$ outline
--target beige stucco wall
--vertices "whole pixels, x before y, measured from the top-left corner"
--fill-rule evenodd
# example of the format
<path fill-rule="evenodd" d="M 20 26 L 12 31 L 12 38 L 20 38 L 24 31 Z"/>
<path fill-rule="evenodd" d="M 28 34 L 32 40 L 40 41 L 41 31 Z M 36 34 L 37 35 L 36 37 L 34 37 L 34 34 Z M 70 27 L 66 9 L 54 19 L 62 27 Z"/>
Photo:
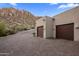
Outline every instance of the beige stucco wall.
<path fill-rule="evenodd" d="M 54 22 L 51 17 L 47 17 L 49 18 L 46 18 L 46 38 L 53 38 L 54 37 L 53 34 Z"/>
<path fill-rule="evenodd" d="M 42 38 L 50 38 L 51 37 L 52 39 L 53 35 L 53 21 L 51 17 L 43 17 L 41 18 L 36 21 L 36 25 L 35 29 L 36 35 L 37 37 L 37 27 L 42 26 L 44 26 L 44 36 L 43 34 L 44 37 Z"/>
<path fill-rule="evenodd" d="M 74 33 L 74 38 L 75 36 L 74 40 L 76 41 L 79 41 L 79 29 L 76 29 L 76 25 L 77 26 L 79 27 L 79 7 L 77 7 L 76 9 L 75 7 L 74 14 L 75 25 L 74 30 L 75 28 Z"/>
<path fill-rule="evenodd" d="M 74 23 L 74 41 L 79 41 L 79 29 L 77 29 L 75 28 L 76 24 L 79 24 L 79 7 L 75 7 L 77 8 L 74 8 L 65 12 L 64 12 L 53 17 L 54 19 L 55 17 L 55 25 L 59 25 L 71 23 Z M 56 38 L 56 29 L 55 27 L 54 34 Z"/>
<path fill-rule="evenodd" d="M 41 18 L 37 20 L 35 26 L 35 32 L 37 37 L 37 27 L 42 26 L 44 27 L 43 31 L 44 29 L 44 34 L 43 35 L 45 39 L 46 37 L 46 28 L 45 30 L 46 26 L 46 23 L 45 18 Z"/>

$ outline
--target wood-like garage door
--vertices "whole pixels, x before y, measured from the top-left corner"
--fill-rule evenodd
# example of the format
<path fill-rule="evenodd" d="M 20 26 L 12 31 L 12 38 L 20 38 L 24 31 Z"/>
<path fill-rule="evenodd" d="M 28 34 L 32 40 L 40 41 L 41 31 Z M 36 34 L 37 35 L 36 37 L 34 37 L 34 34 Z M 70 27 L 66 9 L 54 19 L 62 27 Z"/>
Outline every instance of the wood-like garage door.
<path fill-rule="evenodd" d="M 37 36 L 39 37 L 43 37 L 43 26 L 39 26 L 41 27 L 37 27 Z"/>
<path fill-rule="evenodd" d="M 74 23 L 70 23 L 70 24 L 58 25 L 56 27 L 56 38 L 61 39 L 74 40 Z"/>

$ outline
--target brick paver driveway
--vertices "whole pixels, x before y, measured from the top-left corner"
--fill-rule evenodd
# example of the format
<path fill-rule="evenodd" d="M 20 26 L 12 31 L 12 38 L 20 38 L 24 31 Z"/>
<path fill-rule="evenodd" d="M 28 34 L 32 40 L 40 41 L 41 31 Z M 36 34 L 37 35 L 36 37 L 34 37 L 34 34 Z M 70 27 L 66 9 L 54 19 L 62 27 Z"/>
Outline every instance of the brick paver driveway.
<path fill-rule="evenodd" d="M 33 55 L 37 56 L 41 55 L 39 56 L 49 56 L 47 55 L 52 56 L 57 56 L 55 55 L 60 56 L 67 56 L 65 55 L 69 56 L 74 55 L 79 55 L 79 42 L 69 41 L 61 39 L 55 39 L 57 40 L 53 39 L 45 39 L 34 37 L 32 35 L 32 30 L 28 30 L 30 31 L 25 31 L 17 33 L 18 34 L 10 35 L 5 37 L 1 37 L 0 40 L 0 55 L 3 55 L 8 56 L 6 55 L 13 56 L 33 56 Z"/>

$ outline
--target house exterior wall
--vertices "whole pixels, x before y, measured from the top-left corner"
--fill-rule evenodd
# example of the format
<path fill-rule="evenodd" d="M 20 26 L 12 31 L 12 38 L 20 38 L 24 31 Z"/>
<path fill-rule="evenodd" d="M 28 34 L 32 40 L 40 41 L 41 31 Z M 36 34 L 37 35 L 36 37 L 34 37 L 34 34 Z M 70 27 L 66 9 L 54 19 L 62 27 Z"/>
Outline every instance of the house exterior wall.
<path fill-rule="evenodd" d="M 43 28 L 44 32 L 43 30 L 44 33 L 43 35 L 45 39 L 46 37 L 46 21 L 42 21 L 45 19 L 43 18 L 41 18 L 36 21 L 35 32 L 37 37 L 37 27 L 42 26 L 43 26 L 44 30 Z"/>
<path fill-rule="evenodd" d="M 54 37 L 53 34 L 53 29 L 54 25 L 53 27 L 54 23 L 51 17 L 47 17 L 49 18 L 46 18 L 46 38 L 53 38 Z"/>
<path fill-rule="evenodd" d="M 65 12 L 64 12 L 53 17 L 54 19 L 55 17 L 55 25 L 61 25 L 70 23 L 74 23 L 74 41 L 79 41 L 79 29 L 76 29 L 75 26 L 79 24 L 79 7 L 75 7 L 77 8 L 74 8 Z M 54 35 L 56 38 L 56 27 L 54 31 Z"/>
<path fill-rule="evenodd" d="M 38 19 L 36 22 L 36 28 L 35 26 L 36 35 L 37 37 L 37 27 L 42 26 L 44 27 L 44 36 L 43 34 L 44 37 L 42 38 L 52 38 L 53 36 L 53 21 L 51 17 L 45 17 Z"/>
<path fill-rule="evenodd" d="M 78 27 L 79 27 L 79 7 L 75 7 L 77 8 L 74 8 L 70 10 L 66 11 L 62 13 L 52 17 L 51 19 L 50 17 L 46 17 L 40 18 L 40 19 L 36 21 L 36 25 L 35 30 L 37 36 L 37 27 L 42 26 L 44 26 L 44 38 L 52 37 L 56 38 L 56 25 L 61 25 L 65 24 L 74 23 L 74 41 L 79 41 L 79 29 L 75 28 Z M 54 18 L 56 20 L 52 20 L 52 18 Z M 43 22 L 43 20 L 44 20 L 44 21 Z"/>
<path fill-rule="evenodd" d="M 75 7 L 74 14 L 75 26 L 74 30 L 75 28 L 74 33 L 75 41 L 79 41 L 79 29 L 76 28 L 77 25 L 79 28 L 79 7 L 77 7 L 76 9 Z"/>

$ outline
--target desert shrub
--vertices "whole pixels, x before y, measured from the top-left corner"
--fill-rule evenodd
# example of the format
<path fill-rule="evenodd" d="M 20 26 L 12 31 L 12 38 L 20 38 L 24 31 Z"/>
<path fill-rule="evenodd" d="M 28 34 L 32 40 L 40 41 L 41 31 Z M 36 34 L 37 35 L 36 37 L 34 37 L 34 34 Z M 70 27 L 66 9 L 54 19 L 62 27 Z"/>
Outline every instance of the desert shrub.
<path fill-rule="evenodd" d="M 17 31 L 12 29 L 8 29 L 6 33 L 7 33 L 7 35 L 15 34 Z"/>
<path fill-rule="evenodd" d="M 16 31 L 22 31 L 23 30 L 23 26 L 21 25 L 17 25 L 15 28 Z"/>
<path fill-rule="evenodd" d="M 6 30 L 6 26 L 5 22 L 1 21 L 0 22 L 0 38 L 2 36 L 6 36 L 7 35 Z"/>
<path fill-rule="evenodd" d="M 27 30 L 27 26 L 24 24 L 20 24 L 22 25 L 17 25 L 15 26 L 15 30 L 20 31 Z"/>
<path fill-rule="evenodd" d="M 35 29 L 35 26 L 33 25 L 31 25 L 31 29 Z"/>
<path fill-rule="evenodd" d="M 29 30 L 26 28 L 22 29 L 25 30 Z"/>
<path fill-rule="evenodd" d="M 26 24 L 19 24 L 11 25 L 11 26 L 6 23 L 7 22 L 1 21 L 0 22 L 0 37 L 3 36 L 14 34 L 18 32 L 19 31 L 28 30 L 34 27 L 30 26 L 32 25 Z"/>
<path fill-rule="evenodd" d="M 35 29 L 35 26 L 30 24 L 28 24 L 27 27 L 27 29 Z"/>
<path fill-rule="evenodd" d="M 31 29 L 31 25 L 27 24 L 27 28 L 28 30 Z"/>
<path fill-rule="evenodd" d="M 23 30 L 27 30 L 27 25 L 23 25 Z"/>

